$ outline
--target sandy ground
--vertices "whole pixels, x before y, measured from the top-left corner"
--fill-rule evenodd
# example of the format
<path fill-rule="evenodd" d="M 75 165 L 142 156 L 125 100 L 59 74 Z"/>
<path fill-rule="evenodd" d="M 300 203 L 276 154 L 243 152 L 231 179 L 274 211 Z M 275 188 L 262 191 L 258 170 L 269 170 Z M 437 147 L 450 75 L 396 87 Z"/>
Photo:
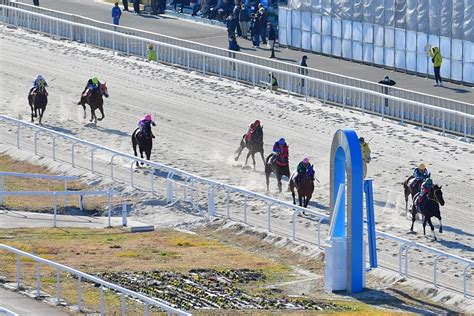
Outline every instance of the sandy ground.
<path fill-rule="evenodd" d="M 268 153 L 274 140 L 284 136 L 290 147 L 290 163 L 293 168 L 306 155 L 315 164 L 316 174 L 321 183 L 316 183 L 313 207 L 327 212 L 329 184 L 329 157 L 331 141 L 335 131 L 341 128 L 352 128 L 370 141 L 373 157 L 367 175 L 374 178 L 377 229 L 433 246 L 470 259 L 474 259 L 474 216 L 470 194 L 474 193 L 473 146 L 456 139 L 422 131 L 410 126 L 402 126 L 370 116 L 321 105 L 318 101 L 305 102 L 299 99 L 273 94 L 229 81 L 206 77 L 174 68 L 149 63 L 133 58 L 115 56 L 110 52 L 63 41 L 57 41 L 21 31 L 2 28 L 0 35 L 0 80 L 1 94 L 0 113 L 27 120 L 29 116 L 26 94 L 36 74 L 42 73 L 50 83 L 48 107 L 43 122 L 48 127 L 131 154 L 130 135 L 140 118 L 147 113 L 156 114 L 157 126 L 153 131 L 157 135 L 152 159 L 206 177 L 262 193 L 266 193 L 262 162 L 257 159 L 257 172 L 243 167 L 242 159 L 236 163 L 233 159 L 233 153 L 249 122 L 259 119 L 264 125 L 266 149 Z M 446 204 L 442 209 L 444 232 L 437 244 L 429 236 L 423 237 L 420 223 L 416 222 L 416 234 L 407 234 L 411 223 L 405 216 L 405 204 L 401 182 L 411 173 L 411 168 L 423 161 L 432 173 L 434 181 L 442 185 Z M 96 75 L 108 84 L 110 96 L 105 103 L 105 119 L 94 128 L 84 119 L 82 108 L 76 104 L 87 79 Z M 287 192 L 276 194 L 276 183 L 272 178 L 270 194 L 290 202 L 292 196 Z M 0 125 L 0 133 L 7 135 L 6 125 Z M 0 142 L 11 145 L 11 140 L 5 137 Z M 385 244 L 382 250 L 392 251 L 390 244 Z M 454 268 L 447 263 L 445 271 Z M 97 153 L 97 160 L 106 158 Z M 420 262 L 431 267 L 430 262 Z"/>

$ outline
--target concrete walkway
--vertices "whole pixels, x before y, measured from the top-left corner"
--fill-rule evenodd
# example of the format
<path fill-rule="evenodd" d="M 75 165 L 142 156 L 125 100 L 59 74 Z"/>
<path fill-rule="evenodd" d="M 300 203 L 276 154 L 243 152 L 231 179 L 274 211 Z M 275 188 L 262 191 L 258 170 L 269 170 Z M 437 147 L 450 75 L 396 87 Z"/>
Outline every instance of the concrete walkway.
<path fill-rule="evenodd" d="M 60 309 L 50 306 L 45 303 L 40 302 L 19 293 L 11 291 L 5 289 L 0 287 L 0 306 L 20 315 L 37 316 L 57 316 L 70 315 Z"/>
<path fill-rule="evenodd" d="M 474 104 L 474 88 L 448 83 L 443 87 L 433 87 L 434 80 L 400 72 L 396 72 L 377 67 L 365 65 L 348 61 L 290 49 L 278 48 L 276 52 L 277 60 L 297 64 L 303 55 L 308 55 L 308 67 L 356 78 L 377 82 L 387 74 L 397 82 L 397 87 Z M 162 34 L 222 48 L 228 48 L 227 33 L 225 28 L 177 18 L 169 15 L 153 16 L 146 14 L 138 16 L 128 12 L 124 12 L 120 21 L 121 25 Z M 41 0 L 39 4 L 43 7 L 79 15 L 105 22 L 112 23 L 111 16 L 112 4 L 97 0 L 93 1 L 64 0 L 60 1 L 54 0 Z M 267 58 L 271 53 L 266 49 L 253 49 L 250 41 L 243 39 L 238 39 L 242 52 Z M 31 5 L 32 0 L 18 0 Z"/>

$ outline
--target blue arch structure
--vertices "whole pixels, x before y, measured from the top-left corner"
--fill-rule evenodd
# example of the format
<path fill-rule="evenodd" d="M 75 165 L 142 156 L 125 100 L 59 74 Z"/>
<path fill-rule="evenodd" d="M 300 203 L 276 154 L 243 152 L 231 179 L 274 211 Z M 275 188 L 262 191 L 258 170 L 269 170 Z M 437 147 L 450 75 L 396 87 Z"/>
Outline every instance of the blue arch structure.
<path fill-rule="evenodd" d="M 345 207 L 346 197 L 342 196 L 339 206 L 335 223 L 333 237 L 343 237 L 347 238 L 347 290 L 352 293 L 362 292 L 364 284 L 364 276 L 363 235 L 363 176 L 362 155 L 358 138 L 356 132 L 350 129 L 338 130 L 334 136 L 331 148 L 330 169 L 330 200 L 331 220 L 333 215 L 337 192 L 341 184 L 344 184 L 347 176 L 347 230 L 345 223 L 346 216 Z"/>

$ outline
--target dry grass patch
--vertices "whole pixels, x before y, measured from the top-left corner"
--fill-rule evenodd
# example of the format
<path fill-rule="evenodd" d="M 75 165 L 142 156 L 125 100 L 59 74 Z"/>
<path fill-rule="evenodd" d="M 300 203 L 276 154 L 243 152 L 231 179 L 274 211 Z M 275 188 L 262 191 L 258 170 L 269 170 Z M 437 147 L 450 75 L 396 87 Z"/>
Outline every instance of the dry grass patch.
<path fill-rule="evenodd" d="M 4 177 L 4 186 L 6 191 L 64 191 L 64 181 L 60 180 L 32 179 L 28 178 Z M 46 212 L 51 212 L 54 202 L 54 198 L 47 196 L 4 196 L 4 207 L 23 211 Z M 15 160 L 10 155 L 0 154 L 0 171 L 11 172 L 32 173 L 54 175 L 47 167 L 35 165 L 27 162 Z M 107 197 L 95 197 L 91 196 L 84 199 L 84 205 L 85 209 L 93 210 L 98 209 L 105 209 L 107 202 Z M 67 186 L 69 190 L 80 191 L 90 189 L 87 185 L 77 180 L 68 182 Z M 79 199 L 75 197 L 68 197 L 68 201 L 67 206 L 79 208 Z M 59 196 L 57 205 L 61 206 L 64 198 Z"/>

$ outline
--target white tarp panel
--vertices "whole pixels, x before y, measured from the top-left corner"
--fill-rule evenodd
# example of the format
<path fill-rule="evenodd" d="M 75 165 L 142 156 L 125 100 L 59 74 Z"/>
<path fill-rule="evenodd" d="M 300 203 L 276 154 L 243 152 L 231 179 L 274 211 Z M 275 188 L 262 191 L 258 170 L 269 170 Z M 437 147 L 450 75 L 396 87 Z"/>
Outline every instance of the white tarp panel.
<path fill-rule="evenodd" d="M 458 81 L 462 81 L 462 62 L 453 60 L 451 63 L 451 78 Z"/>
<path fill-rule="evenodd" d="M 322 34 L 325 35 L 330 35 L 332 34 L 331 27 L 331 18 L 327 16 L 323 16 L 322 19 Z"/>
<path fill-rule="evenodd" d="M 392 28 L 387 28 L 386 26 L 385 31 L 384 37 L 385 39 L 385 47 L 392 48 L 394 47 L 395 43 L 395 30 Z"/>
<path fill-rule="evenodd" d="M 441 54 L 443 58 L 451 58 L 451 40 L 448 38 L 444 37 L 440 37 L 440 46 L 439 46 Z M 461 48 L 461 55 L 462 53 L 462 45 Z"/>
<path fill-rule="evenodd" d="M 428 67 L 428 59 L 427 55 L 423 53 L 424 54 L 417 54 L 417 67 L 416 71 L 420 73 L 427 73 Z"/>
<path fill-rule="evenodd" d="M 280 6 L 278 10 L 278 23 L 279 27 L 286 27 L 287 14 L 289 11 L 285 8 Z"/>
<path fill-rule="evenodd" d="M 301 40 L 302 34 L 301 30 L 297 29 L 292 29 L 291 40 L 292 46 L 296 48 L 301 48 Z"/>
<path fill-rule="evenodd" d="M 363 39 L 364 43 L 373 43 L 373 24 L 363 23 Z"/>
<path fill-rule="evenodd" d="M 331 48 L 332 44 L 331 36 L 322 35 L 322 52 L 326 54 L 331 54 L 332 50 Z"/>
<path fill-rule="evenodd" d="M 353 29 L 352 38 L 355 41 L 362 41 L 362 23 L 358 22 L 353 22 L 352 29 Z"/>
<path fill-rule="evenodd" d="M 418 32 L 417 35 L 417 43 L 416 45 L 418 54 L 419 53 L 426 53 L 427 49 L 426 51 L 427 46 L 426 46 L 428 42 L 428 38 L 427 34 L 422 33 Z"/>
<path fill-rule="evenodd" d="M 404 51 L 396 50 L 395 53 L 395 66 L 396 68 L 405 69 L 406 64 L 405 63 L 405 55 Z"/>
<path fill-rule="evenodd" d="M 387 66 L 393 68 L 395 67 L 395 53 L 394 49 L 390 48 L 385 48 L 384 51 L 384 56 L 385 66 Z"/>
<path fill-rule="evenodd" d="M 417 59 L 416 53 L 412 52 L 407 52 L 406 55 L 406 69 L 410 71 L 416 71 L 417 64 L 416 57 Z"/>
<path fill-rule="evenodd" d="M 373 63 L 373 44 L 364 44 L 363 47 L 363 59 L 364 61 L 369 63 Z"/>
<path fill-rule="evenodd" d="M 321 20 L 321 16 L 316 14 L 313 14 L 312 17 L 312 32 L 315 33 L 321 34 L 322 31 L 321 26 L 322 21 Z"/>
<path fill-rule="evenodd" d="M 322 52 L 321 41 L 321 35 L 312 33 L 312 38 L 312 51 L 320 53 Z"/>
<path fill-rule="evenodd" d="M 474 43 L 472 42 L 467 41 L 463 41 L 463 53 L 464 61 L 467 62 L 474 62 Z"/>
<path fill-rule="evenodd" d="M 405 50 L 406 46 L 406 43 L 405 30 L 397 29 L 395 31 L 395 48 L 398 50 Z"/>
<path fill-rule="evenodd" d="M 287 40 L 287 29 L 283 27 L 279 27 L 279 44 L 286 46 L 288 45 Z"/>
<path fill-rule="evenodd" d="M 443 61 L 441 68 L 441 77 L 450 78 L 451 72 L 451 60 L 446 58 L 444 58 Z"/>
<path fill-rule="evenodd" d="M 414 31 L 407 31 L 406 34 L 406 50 L 409 52 L 416 52 L 416 45 L 417 41 L 416 36 L 417 38 L 417 33 Z"/>
<path fill-rule="evenodd" d="M 342 37 L 345 39 L 351 39 L 352 37 L 352 22 L 350 21 L 344 20 L 342 23 Z"/>
<path fill-rule="evenodd" d="M 354 60 L 362 61 L 363 60 L 362 51 L 362 44 L 361 42 L 353 41 L 352 44 L 352 55 Z"/>
<path fill-rule="evenodd" d="M 463 68 L 463 81 L 465 82 L 474 83 L 474 63 L 464 63 Z"/>
<path fill-rule="evenodd" d="M 292 11 L 292 28 L 297 29 L 301 29 L 301 12 L 299 11 Z"/>
<path fill-rule="evenodd" d="M 340 57 L 342 56 L 342 48 L 341 39 L 332 37 L 332 55 Z"/>
<path fill-rule="evenodd" d="M 382 47 L 384 44 L 384 29 L 382 26 L 378 25 L 374 25 L 374 44 Z"/>
<path fill-rule="evenodd" d="M 311 32 L 304 31 L 302 34 L 302 48 L 306 50 L 311 50 Z"/>
<path fill-rule="evenodd" d="M 446 44 L 447 48 L 450 43 L 452 46 L 451 52 L 452 54 L 451 58 L 455 60 L 462 60 L 463 48 L 463 41 L 455 39 L 452 40 L 452 42 L 447 39 L 446 38 L 446 43 L 443 44 L 443 39 L 445 38 L 440 38 L 442 39 L 442 43 L 441 47 L 444 47 Z M 446 55 L 442 54 L 443 57 Z M 448 55 L 445 56 L 449 57 Z"/>
<path fill-rule="evenodd" d="M 301 17 L 302 21 L 302 25 L 301 27 L 303 31 L 311 31 L 312 17 L 312 16 L 311 12 L 303 12 Z"/>
<path fill-rule="evenodd" d="M 332 20 L 332 36 L 337 38 L 341 38 L 342 30 L 342 22 L 340 19 L 334 18 Z"/>
<path fill-rule="evenodd" d="M 377 64 L 383 65 L 384 63 L 384 51 L 383 47 L 377 46 L 375 46 L 374 49 L 374 63 Z"/>
<path fill-rule="evenodd" d="M 352 44 L 350 40 L 342 40 L 342 57 L 350 59 L 352 58 Z"/>

